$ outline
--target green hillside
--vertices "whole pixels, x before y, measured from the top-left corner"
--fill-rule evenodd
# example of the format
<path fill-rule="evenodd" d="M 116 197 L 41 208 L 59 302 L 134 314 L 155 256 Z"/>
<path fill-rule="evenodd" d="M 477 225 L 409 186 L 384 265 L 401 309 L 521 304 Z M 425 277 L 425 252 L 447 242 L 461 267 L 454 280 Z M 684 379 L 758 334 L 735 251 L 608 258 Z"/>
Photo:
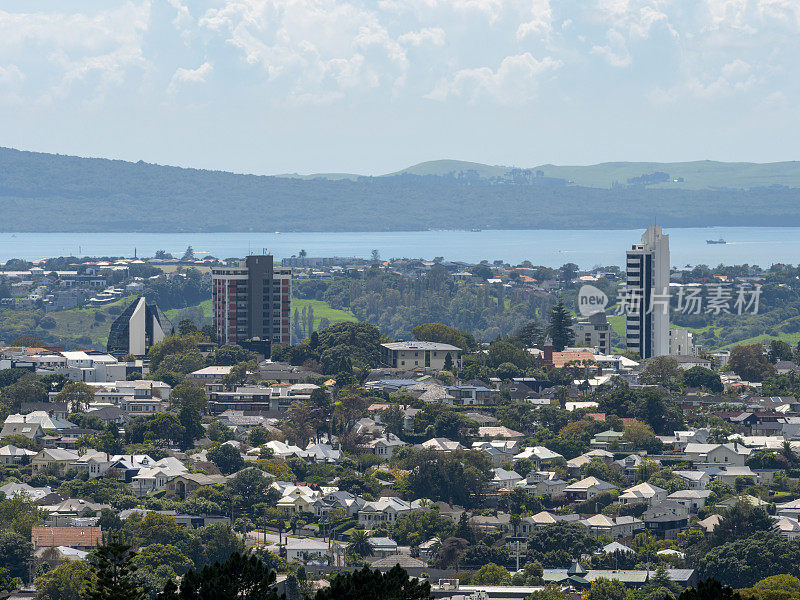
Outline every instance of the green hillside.
<path fill-rule="evenodd" d="M 152 232 L 337 231 L 410 231 L 432 229 L 598 229 L 638 229 L 656 220 L 665 227 L 744 226 L 800 226 L 800 163 L 751 164 L 747 163 L 613 163 L 584 167 L 542 166 L 540 178 L 535 169 L 519 170 L 459 161 L 434 161 L 416 165 L 394 175 L 335 179 L 256 176 L 113 160 L 73 157 L 0 148 L 0 232 Z M 612 183 L 661 171 L 687 180 L 683 183 L 610 188 Z M 568 179 L 578 184 L 561 184 Z"/>
<path fill-rule="evenodd" d="M 309 307 L 313 308 L 314 314 L 314 328 L 319 329 L 320 320 L 324 318 L 328 320 L 330 324 L 347 321 L 353 322 L 358 320 L 351 312 L 332 308 L 329 304 L 323 301 L 307 299 L 292 298 L 292 312 L 296 309 L 301 313 L 305 307 Z"/>
<path fill-rule="evenodd" d="M 743 189 L 774 186 L 800 187 L 800 162 L 793 161 L 769 163 L 727 162 L 705 160 L 699 161 L 666 163 L 662 162 L 610 162 L 591 165 L 561 165 L 545 164 L 530 168 L 532 172 L 541 171 L 545 177 L 564 179 L 576 185 L 597 188 L 610 188 L 615 182 L 626 186 L 629 179 L 656 172 L 665 172 L 673 180 L 681 178 L 685 181 L 673 181 L 646 186 L 650 188 L 697 190 L 702 189 L 727 188 Z M 382 176 L 389 177 L 407 174 L 425 176 L 457 177 L 463 173 L 471 172 L 484 179 L 503 178 L 514 167 L 489 165 L 475 162 L 453 160 L 434 160 L 420 163 Z M 308 175 L 287 174 L 278 176 L 308 180 L 318 179 L 329 180 L 356 180 L 360 175 L 343 173 L 320 173 Z"/>
<path fill-rule="evenodd" d="M 387 177 L 398 175 L 409 174 L 423 176 L 433 175 L 438 176 L 458 175 L 467 172 L 475 172 L 480 177 L 484 178 L 503 177 L 512 167 L 494 166 L 473 162 L 454 160 L 434 160 L 420 163 L 409 167 L 400 171 L 384 175 Z"/>
<path fill-rule="evenodd" d="M 584 166 L 542 165 L 534 168 L 543 171 L 545 176 L 563 178 L 582 186 L 608 188 L 615 182 L 626 184 L 628 179 L 655 172 L 664 172 L 669 174 L 672 179 L 685 178 L 683 183 L 663 183 L 647 187 L 686 189 L 767 187 L 774 185 L 793 187 L 800 187 L 800 162 L 756 163 L 733 163 L 709 161 L 694 161 L 673 163 L 639 162 L 618 162 Z"/>

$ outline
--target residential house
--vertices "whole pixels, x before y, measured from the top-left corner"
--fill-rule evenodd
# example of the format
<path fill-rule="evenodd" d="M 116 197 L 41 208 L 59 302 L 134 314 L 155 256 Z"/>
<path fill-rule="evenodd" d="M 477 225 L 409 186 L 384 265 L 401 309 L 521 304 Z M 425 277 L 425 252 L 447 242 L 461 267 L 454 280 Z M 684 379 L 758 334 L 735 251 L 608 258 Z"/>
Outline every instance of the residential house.
<path fill-rule="evenodd" d="M 455 405 L 472 406 L 480 406 L 489 404 L 492 396 L 494 392 L 490 389 L 484 386 L 464 385 L 459 385 L 455 386 L 448 386 L 445 388 L 448 395 L 455 399 Z"/>
<path fill-rule="evenodd" d="M 328 543 L 310 538 L 298 538 L 288 537 L 285 545 L 286 553 L 286 560 L 290 562 L 295 561 L 305 564 L 327 564 L 329 549 Z"/>
<path fill-rule="evenodd" d="M 396 497 L 384 497 L 372 502 L 367 502 L 358 510 L 358 523 L 367 529 L 371 529 L 383 522 L 391 524 L 395 522 L 399 516 L 420 509 L 419 503 L 415 501 L 409 502 Z"/>
<path fill-rule="evenodd" d="M 398 543 L 387 537 L 372 537 L 368 539 L 368 541 L 372 552 L 372 556 L 379 558 L 383 558 L 389 556 L 396 555 L 398 551 Z"/>
<path fill-rule="evenodd" d="M 188 469 L 178 460 L 172 457 L 167 457 L 155 462 L 151 467 L 141 467 L 136 475 L 132 477 L 131 482 L 135 495 L 144 495 L 153 492 L 167 490 L 167 483 L 177 476 L 187 473 Z"/>
<path fill-rule="evenodd" d="M 83 518 L 90 517 L 99 517 L 102 510 L 111 508 L 109 504 L 96 503 L 88 500 L 77 498 L 69 498 L 53 505 L 42 505 L 41 508 L 48 513 L 44 523 L 49 526 L 72 526 L 80 523 Z"/>
<path fill-rule="evenodd" d="M 737 477 L 750 477 L 755 484 L 758 481 L 758 477 L 756 473 L 751 470 L 749 466 L 727 466 L 717 474 L 716 479 L 725 482 L 732 486 L 735 486 Z"/>
<path fill-rule="evenodd" d="M 527 535 L 535 529 L 551 525 L 562 522 L 579 522 L 580 516 L 576 514 L 562 515 L 553 514 L 547 511 L 542 511 L 532 516 L 522 518 L 519 527 L 519 533 L 523 535 Z"/>
<path fill-rule="evenodd" d="M 499 439 L 520 440 L 525 437 L 522 433 L 515 431 L 503 426 L 482 426 L 478 428 L 478 437 L 486 439 Z"/>
<path fill-rule="evenodd" d="M 773 528 L 789 540 L 794 540 L 800 538 L 800 523 L 797 519 L 793 519 L 786 517 L 779 517 L 775 519 Z"/>
<path fill-rule="evenodd" d="M 45 470 L 53 470 L 62 476 L 67 468 L 79 458 L 78 454 L 70 450 L 55 448 L 45 448 L 31 458 L 31 464 L 34 473 Z"/>
<path fill-rule="evenodd" d="M 31 502 L 37 502 L 53 493 L 51 488 L 46 486 L 39 488 L 35 488 L 27 484 L 11 482 L 0 487 L 0 492 L 7 498 L 12 498 L 20 494 L 26 495 Z"/>
<path fill-rule="evenodd" d="M 387 433 L 383 436 L 372 440 L 363 445 L 374 454 L 384 458 L 390 458 L 395 450 L 407 444 L 398 438 L 394 433 Z"/>
<path fill-rule="evenodd" d="M 689 510 L 684 504 L 671 500 L 665 500 L 664 502 L 652 506 L 645 511 L 642 518 L 648 531 L 661 538 L 671 539 L 676 537 L 678 533 L 687 527 Z"/>
<path fill-rule="evenodd" d="M 545 471 L 535 471 L 528 474 L 527 478 L 518 484 L 531 491 L 536 495 L 540 495 L 549 494 L 551 498 L 559 498 L 564 496 L 564 489 L 568 486 L 567 482 L 559 478 L 555 472 Z"/>
<path fill-rule="evenodd" d="M 89 551 L 94 549 L 102 544 L 102 532 L 100 527 L 55 527 L 33 526 L 31 533 L 31 540 L 35 549 L 42 548 L 58 547 L 62 546 Z"/>
<path fill-rule="evenodd" d="M 461 369 L 461 349 L 455 346 L 447 344 L 423 341 L 408 341 L 381 344 L 381 359 L 384 364 L 393 368 L 416 367 L 422 367 L 440 370 L 447 368 Z"/>
<path fill-rule="evenodd" d="M 335 449 L 330 445 L 321 443 L 313 444 L 309 443 L 305 451 L 307 460 L 318 463 L 337 463 L 341 458 L 341 450 Z"/>
<path fill-rule="evenodd" d="M 711 493 L 710 491 L 706 490 L 688 489 L 690 490 L 679 490 L 667 496 L 668 500 L 676 502 L 686 507 L 690 513 L 696 513 L 705 506 L 707 500 Z"/>
<path fill-rule="evenodd" d="M 602 449 L 595 449 L 567 461 L 567 467 L 571 476 L 574 477 L 580 476 L 581 468 L 597 457 L 607 463 L 611 463 L 615 457 L 612 453 Z"/>
<path fill-rule="evenodd" d="M 667 498 L 667 491 L 657 486 L 645 482 L 627 489 L 618 497 L 618 502 L 623 505 L 627 504 L 646 503 L 651 506 L 659 503 L 663 501 Z"/>
<path fill-rule="evenodd" d="M 569 502 L 582 501 L 590 499 L 602 493 L 616 489 L 614 485 L 592 476 L 583 479 L 567 486 L 564 490 L 564 494 Z"/>
<path fill-rule="evenodd" d="M 9 423 L 5 423 L 0 431 L 0 439 L 5 439 L 14 436 L 22 436 L 33 441 L 36 445 L 40 444 L 45 434 L 43 429 L 39 423 Z"/>
<path fill-rule="evenodd" d="M 35 456 L 38 452 L 10 445 L 0 448 L 0 464 L 7 465 L 16 465 L 27 464 L 33 456 Z"/>
<path fill-rule="evenodd" d="M 225 483 L 226 479 L 221 475 L 209 475 L 198 473 L 185 473 L 175 477 L 166 484 L 166 497 L 177 497 L 181 499 L 185 499 L 187 495 L 202 487 Z"/>
<path fill-rule="evenodd" d="M 637 532 L 644 530 L 644 525 L 641 520 L 631 516 L 610 517 L 602 514 L 597 514 L 578 522 L 588 528 L 594 536 L 607 535 L 613 539 L 617 539 L 627 537 L 631 537 Z"/>
<path fill-rule="evenodd" d="M 340 509 L 345 511 L 348 517 L 356 516 L 365 503 L 363 499 L 347 491 L 339 490 L 340 491 L 331 492 L 322 497 L 316 499 L 314 503 L 314 513 L 317 517 L 326 518 L 331 510 L 336 509 Z"/>
<path fill-rule="evenodd" d="M 737 442 L 725 444 L 710 444 L 688 443 L 684 450 L 684 454 L 695 464 L 718 464 L 737 466 L 744 466 L 747 456 L 748 458 L 752 450 Z"/>
<path fill-rule="evenodd" d="M 592 448 L 605 449 L 616 443 L 622 443 L 623 433 L 612 430 L 606 430 L 595 435 L 595 437 L 591 439 L 590 444 Z"/>
<path fill-rule="evenodd" d="M 688 470 L 676 470 L 672 473 L 679 477 L 689 485 L 689 489 L 694 490 L 704 490 L 711 481 L 710 475 L 704 471 L 696 470 L 698 471 Z"/>
<path fill-rule="evenodd" d="M 631 454 L 626 457 L 613 462 L 617 465 L 625 472 L 626 477 L 629 481 L 637 479 L 639 468 L 645 460 L 659 464 L 661 463 L 636 454 Z"/>
<path fill-rule="evenodd" d="M 494 490 L 507 489 L 512 489 L 523 480 L 523 477 L 514 471 L 510 471 L 500 468 L 493 468 L 493 476 L 489 483 L 490 488 Z"/>
<path fill-rule="evenodd" d="M 459 442 L 439 437 L 441 438 L 432 438 L 426 441 L 421 444 L 422 448 L 434 450 L 438 452 L 449 453 L 458 450 L 462 450 L 465 448 Z"/>
<path fill-rule="evenodd" d="M 87 472 L 90 478 L 97 478 L 103 476 L 106 471 L 112 464 L 112 458 L 108 453 L 92 450 L 88 450 L 70 465 L 71 467 L 81 471 Z"/>
<path fill-rule="evenodd" d="M 538 470 L 542 468 L 543 465 L 548 465 L 557 460 L 564 459 L 562 455 L 547 448 L 542 446 L 537 446 L 533 447 L 526 447 L 512 458 L 515 460 L 524 458 L 530 460 L 533 465 L 534 470 Z"/>
<path fill-rule="evenodd" d="M 474 515 L 467 521 L 479 531 L 485 533 L 507 532 L 512 530 L 510 515 L 506 513 L 498 513 L 497 516 L 487 515 L 489 516 L 479 515 Z"/>

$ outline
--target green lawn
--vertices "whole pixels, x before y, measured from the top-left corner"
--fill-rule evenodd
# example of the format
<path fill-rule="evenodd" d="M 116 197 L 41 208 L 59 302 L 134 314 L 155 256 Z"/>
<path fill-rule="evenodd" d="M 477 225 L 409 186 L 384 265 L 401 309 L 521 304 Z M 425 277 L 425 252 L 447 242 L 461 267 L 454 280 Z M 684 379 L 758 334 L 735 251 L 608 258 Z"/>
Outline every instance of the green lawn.
<path fill-rule="evenodd" d="M 332 324 L 346 321 L 353 322 L 358 320 L 352 312 L 332 308 L 324 301 L 294 298 L 292 300 L 292 317 L 296 308 L 301 314 L 305 306 L 312 307 L 314 312 L 314 328 L 317 329 L 322 318 L 326 318 Z"/>

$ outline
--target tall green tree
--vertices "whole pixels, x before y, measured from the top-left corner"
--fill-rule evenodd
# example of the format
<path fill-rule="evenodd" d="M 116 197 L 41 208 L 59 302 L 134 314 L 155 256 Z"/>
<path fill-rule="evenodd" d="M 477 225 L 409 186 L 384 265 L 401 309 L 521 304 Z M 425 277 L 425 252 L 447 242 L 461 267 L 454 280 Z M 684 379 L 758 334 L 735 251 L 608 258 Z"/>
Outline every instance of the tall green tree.
<path fill-rule="evenodd" d="M 550 323 L 547 332 L 551 339 L 554 351 L 561 351 L 566 347 L 574 344 L 574 331 L 572 328 L 572 318 L 569 312 L 560 299 L 553 307 L 550 314 Z"/>
<path fill-rule="evenodd" d="M 279 600 L 274 588 L 277 574 L 255 555 L 236 552 L 225 561 L 206 566 L 200 571 L 189 571 L 182 579 L 179 588 L 173 581 L 166 584 L 160 600 Z"/>
<path fill-rule="evenodd" d="M 129 546 L 119 541 L 118 535 L 112 535 L 104 544 L 98 547 L 91 562 L 92 574 L 82 595 L 83 600 L 144 600 L 146 593 L 139 585 L 136 573 L 137 569 L 133 561 L 136 555 Z"/>
<path fill-rule="evenodd" d="M 339 573 L 332 579 L 329 587 L 318 590 L 313 600 L 427 600 L 431 598 L 430 583 L 410 578 L 407 572 L 398 565 L 385 573 L 365 567 L 361 570 L 350 573 Z"/>

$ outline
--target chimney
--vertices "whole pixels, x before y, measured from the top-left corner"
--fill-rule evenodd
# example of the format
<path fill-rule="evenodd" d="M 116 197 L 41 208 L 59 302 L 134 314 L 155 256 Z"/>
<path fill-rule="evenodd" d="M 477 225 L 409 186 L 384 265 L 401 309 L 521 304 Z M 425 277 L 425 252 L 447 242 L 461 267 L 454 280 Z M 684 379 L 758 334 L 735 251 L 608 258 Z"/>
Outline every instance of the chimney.
<path fill-rule="evenodd" d="M 600 366 L 598 366 L 597 371 L 597 377 L 601 377 L 603 373 L 602 367 Z"/>

